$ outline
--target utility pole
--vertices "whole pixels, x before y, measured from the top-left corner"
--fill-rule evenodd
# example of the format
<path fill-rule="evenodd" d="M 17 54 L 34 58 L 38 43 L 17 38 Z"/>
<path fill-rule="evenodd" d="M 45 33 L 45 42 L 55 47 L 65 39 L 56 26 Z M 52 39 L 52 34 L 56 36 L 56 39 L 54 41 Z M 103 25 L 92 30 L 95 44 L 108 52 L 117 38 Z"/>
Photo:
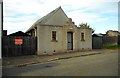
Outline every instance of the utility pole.
<path fill-rule="evenodd" d="M 2 44 L 1 46 L 2 42 L 2 38 L 3 26 L 3 0 L 0 0 L 0 60 L 2 56 Z"/>
<path fill-rule="evenodd" d="M 0 0 L 0 77 L 2 77 L 2 38 L 3 26 L 3 0 Z"/>

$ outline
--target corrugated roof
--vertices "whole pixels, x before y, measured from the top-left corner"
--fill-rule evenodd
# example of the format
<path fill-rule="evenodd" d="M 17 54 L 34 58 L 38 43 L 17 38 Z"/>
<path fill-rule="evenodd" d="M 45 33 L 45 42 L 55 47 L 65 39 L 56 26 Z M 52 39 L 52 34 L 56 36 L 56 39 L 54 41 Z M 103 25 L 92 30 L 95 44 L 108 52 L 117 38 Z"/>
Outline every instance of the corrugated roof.
<path fill-rule="evenodd" d="M 107 34 L 94 34 L 91 36 L 96 37 L 102 37 L 106 35 Z"/>
<path fill-rule="evenodd" d="M 30 31 L 31 29 L 35 28 L 38 23 L 43 24 L 45 24 L 47 21 L 48 20 L 52 17 L 50 16 L 53 16 L 60 8 L 61 10 L 61 6 L 57 8 L 45 16 L 37 20 L 26 32 Z"/>

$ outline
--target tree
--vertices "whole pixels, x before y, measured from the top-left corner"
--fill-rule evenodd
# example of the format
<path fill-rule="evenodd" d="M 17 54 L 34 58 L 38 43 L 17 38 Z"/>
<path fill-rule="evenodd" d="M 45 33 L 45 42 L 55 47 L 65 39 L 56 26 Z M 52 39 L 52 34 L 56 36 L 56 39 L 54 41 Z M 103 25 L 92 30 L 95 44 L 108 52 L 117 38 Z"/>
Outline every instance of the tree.
<path fill-rule="evenodd" d="M 92 33 L 94 33 L 95 30 L 89 27 L 91 26 L 86 23 L 82 23 L 78 26 L 80 26 L 80 28 L 85 28 L 92 29 Z"/>

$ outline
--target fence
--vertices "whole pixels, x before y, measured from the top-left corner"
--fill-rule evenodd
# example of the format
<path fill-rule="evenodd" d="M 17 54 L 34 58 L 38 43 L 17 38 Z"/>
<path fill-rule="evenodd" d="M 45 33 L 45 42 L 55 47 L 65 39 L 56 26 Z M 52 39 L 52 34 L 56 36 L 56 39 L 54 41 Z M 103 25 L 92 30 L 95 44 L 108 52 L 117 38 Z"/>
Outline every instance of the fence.
<path fill-rule="evenodd" d="M 92 48 L 94 49 L 98 49 L 102 48 L 103 45 L 111 45 L 116 44 L 114 45 L 119 44 L 120 46 L 120 36 L 116 37 L 111 36 L 113 37 L 109 36 L 105 36 L 101 37 L 92 37 Z"/>
<path fill-rule="evenodd" d="M 2 38 L 2 57 L 6 57 L 17 56 L 28 55 L 32 55 L 36 54 L 37 48 L 37 38 L 35 37 L 26 37 L 28 36 L 24 37 L 21 36 L 17 37 L 10 36 L 6 36 Z"/>
<path fill-rule="evenodd" d="M 118 44 L 118 37 L 114 37 L 113 35 L 113 37 L 109 36 L 104 36 L 102 40 L 103 40 L 103 43 L 104 45 L 109 44 Z"/>
<path fill-rule="evenodd" d="M 101 49 L 102 47 L 102 37 L 92 37 L 92 48 L 95 49 Z"/>

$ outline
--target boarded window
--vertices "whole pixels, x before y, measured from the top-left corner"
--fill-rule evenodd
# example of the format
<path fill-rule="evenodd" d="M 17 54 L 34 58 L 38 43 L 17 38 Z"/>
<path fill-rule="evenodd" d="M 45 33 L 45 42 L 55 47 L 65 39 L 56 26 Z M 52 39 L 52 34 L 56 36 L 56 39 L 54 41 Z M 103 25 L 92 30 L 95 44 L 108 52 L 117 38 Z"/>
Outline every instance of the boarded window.
<path fill-rule="evenodd" d="M 84 33 L 81 33 L 81 41 L 85 41 L 84 37 Z"/>
<path fill-rule="evenodd" d="M 52 31 L 52 40 L 55 41 L 56 41 L 56 31 Z"/>

